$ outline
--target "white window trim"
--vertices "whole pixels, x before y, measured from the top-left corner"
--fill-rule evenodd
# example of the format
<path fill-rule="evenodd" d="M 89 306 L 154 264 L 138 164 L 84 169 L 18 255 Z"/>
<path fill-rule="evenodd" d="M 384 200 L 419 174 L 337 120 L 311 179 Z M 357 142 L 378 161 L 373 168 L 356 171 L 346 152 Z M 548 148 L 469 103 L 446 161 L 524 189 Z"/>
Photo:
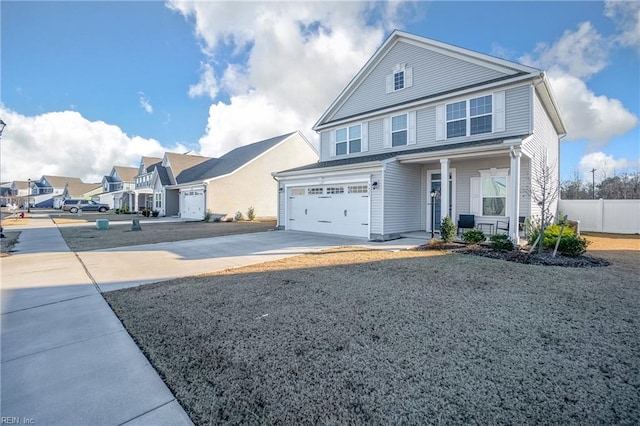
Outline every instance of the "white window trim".
<path fill-rule="evenodd" d="M 436 140 L 453 140 L 466 137 L 474 137 L 502 132 L 506 131 L 505 106 L 505 91 L 497 91 L 497 92 L 473 94 L 473 96 L 469 96 L 452 99 L 445 103 L 436 106 Z M 485 133 L 471 134 L 471 118 L 490 115 L 491 114 L 483 114 L 470 117 L 470 100 L 487 96 L 492 96 L 492 131 Z M 463 119 L 447 120 L 446 115 L 446 109 L 447 105 L 453 104 L 461 101 L 465 101 L 466 115 L 466 134 L 461 136 L 447 137 L 447 123 L 449 122 L 462 120 Z"/>
<path fill-rule="evenodd" d="M 509 216 L 510 186 L 510 174 L 508 168 L 499 169 L 495 168 L 484 170 L 479 170 L 480 177 L 471 178 L 470 183 L 470 206 L 471 214 L 489 218 L 504 218 Z M 492 178 L 495 177 L 505 177 L 506 184 L 505 207 L 505 216 L 487 215 L 483 215 L 483 199 L 484 199 L 482 183 L 482 178 Z M 474 186 L 477 186 L 477 193 L 474 193 Z"/>
<path fill-rule="evenodd" d="M 339 156 L 340 157 L 369 151 L 368 150 L 368 122 L 364 122 L 362 123 L 352 124 L 335 129 L 330 131 L 330 137 L 331 157 Z M 350 144 L 349 129 L 356 126 L 360 126 L 360 151 L 354 152 L 350 152 Z M 344 154 L 337 154 L 337 143 L 344 143 L 344 141 L 338 142 L 336 135 L 338 131 L 346 128 L 347 133 L 347 137 L 346 141 L 347 147 L 347 152 Z"/>
<path fill-rule="evenodd" d="M 392 68 L 391 73 L 386 76 L 386 93 L 392 93 L 401 91 L 413 86 L 413 68 L 408 66 L 405 62 L 400 64 L 397 64 Z M 402 72 L 403 74 L 404 83 L 402 88 L 395 89 L 395 75 Z"/>
<path fill-rule="evenodd" d="M 416 111 L 409 111 L 402 114 L 397 114 L 383 118 L 383 148 L 401 148 L 405 146 L 415 145 L 417 143 L 416 130 L 416 125 L 417 115 Z M 405 145 L 392 146 L 392 136 L 393 132 L 392 125 L 392 118 L 397 117 L 403 115 L 407 115 L 407 144 Z M 400 129 L 395 131 L 401 131 Z"/>

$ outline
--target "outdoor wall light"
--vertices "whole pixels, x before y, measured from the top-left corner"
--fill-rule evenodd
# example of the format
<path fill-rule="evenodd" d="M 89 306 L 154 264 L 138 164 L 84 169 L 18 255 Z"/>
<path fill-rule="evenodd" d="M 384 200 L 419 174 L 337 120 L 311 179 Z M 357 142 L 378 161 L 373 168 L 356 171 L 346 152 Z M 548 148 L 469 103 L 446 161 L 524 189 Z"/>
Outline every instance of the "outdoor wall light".
<path fill-rule="evenodd" d="M 378 182 L 376 181 L 375 180 L 372 184 L 372 188 L 373 190 L 377 189 L 378 186 Z"/>
<path fill-rule="evenodd" d="M 280 186 L 279 191 L 281 194 L 284 190 L 284 188 L 282 187 L 281 188 Z"/>

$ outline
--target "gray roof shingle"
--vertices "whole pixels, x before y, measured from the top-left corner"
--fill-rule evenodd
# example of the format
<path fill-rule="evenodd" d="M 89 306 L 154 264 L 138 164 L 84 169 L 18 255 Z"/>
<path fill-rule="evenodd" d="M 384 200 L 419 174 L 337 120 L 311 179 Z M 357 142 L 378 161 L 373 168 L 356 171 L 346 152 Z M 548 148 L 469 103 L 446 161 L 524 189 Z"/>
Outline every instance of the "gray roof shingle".
<path fill-rule="evenodd" d="M 326 168 L 347 165 L 381 161 L 401 155 L 407 155 L 421 153 L 435 152 L 454 149 L 472 147 L 497 145 L 503 142 L 504 138 L 492 139 L 451 144 L 427 147 L 408 150 L 388 152 L 377 154 L 362 156 L 352 157 L 315 163 L 303 166 L 282 171 L 277 173 L 282 173 Z M 523 135 L 512 138 L 524 138 L 529 135 Z"/>
<path fill-rule="evenodd" d="M 296 133 L 295 131 L 287 134 L 278 136 L 236 148 L 219 158 L 213 158 L 186 170 L 179 174 L 177 178 L 178 183 L 184 183 L 209 179 L 225 175 L 231 173 L 247 163 Z"/>

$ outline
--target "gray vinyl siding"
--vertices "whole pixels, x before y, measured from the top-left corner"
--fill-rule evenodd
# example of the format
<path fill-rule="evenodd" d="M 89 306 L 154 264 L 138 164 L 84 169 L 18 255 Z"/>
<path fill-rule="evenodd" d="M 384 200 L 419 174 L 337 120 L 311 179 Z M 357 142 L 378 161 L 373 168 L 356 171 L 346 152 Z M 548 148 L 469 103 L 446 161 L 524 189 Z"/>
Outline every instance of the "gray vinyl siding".
<path fill-rule="evenodd" d="M 501 72 L 459 59 L 438 53 L 404 42 L 398 42 L 383 58 L 346 101 L 328 120 L 339 119 L 410 100 L 440 93 L 462 87 L 483 82 L 505 76 Z M 394 66 L 403 63 L 413 68 L 413 86 L 391 93 L 386 93 L 386 76 L 391 74 Z"/>
<path fill-rule="evenodd" d="M 383 231 L 384 235 L 392 235 L 404 232 L 420 230 L 422 221 L 420 214 L 421 210 L 422 168 L 420 165 L 403 165 L 395 161 L 386 164 L 384 171 L 384 226 Z"/>
<path fill-rule="evenodd" d="M 370 191 L 370 213 L 371 217 L 370 224 L 370 234 L 381 235 L 383 226 L 383 213 L 382 215 L 383 198 L 385 183 L 382 178 L 382 173 L 374 173 L 371 177 L 371 182 L 378 182 L 379 188 Z"/>
<path fill-rule="evenodd" d="M 517 87 L 506 90 L 505 97 L 505 111 L 506 133 L 514 135 L 522 135 L 530 133 L 533 127 L 531 120 L 531 87 L 529 84 Z"/>
<path fill-rule="evenodd" d="M 542 167 L 542 159 L 547 152 L 547 164 L 553 168 L 554 175 L 559 178 L 559 137 L 542 103 L 537 95 L 533 98 L 534 115 L 534 134 L 527 142 L 525 146 L 526 150 L 532 155 L 531 162 L 531 174 L 529 179 L 531 186 L 535 191 L 536 181 Z M 531 214 L 540 216 L 540 207 L 531 201 L 530 206 Z M 555 215 L 557 207 L 557 199 L 550 210 Z"/>
<path fill-rule="evenodd" d="M 287 198 L 287 192 L 284 188 L 284 184 L 281 180 L 278 184 L 278 188 L 283 188 L 282 192 L 278 190 L 278 210 L 277 223 L 278 229 L 285 229 L 285 213 Z"/>
<path fill-rule="evenodd" d="M 507 138 L 531 133 L 531 87 L 529 83 L 505 90 L 505 131 L 501 132 L 482 134 L 436 141 L 436 104 L 415 109 L 416 113 L 416 144 L 390 148 L 383 148 L 383 117 L 368 120 L 368 151 L 349 155 L 350 157 L 354 157 L 387 152 L 391 150 L 400 152 L 417 148 L 451 144 L 501 137 Z M 330 132 L 335 131 L 335 128 L 321 132 L 321 161 L 326 161 L 338 158 L 345 158 L 346 156 L 331 157 Z M 362 123 L 357 120 L 338 127 Z M 411 111 L 407 110 L 392 114 L 396 115 Z M 476 95 L 469 95 L 466 99 Z"/>

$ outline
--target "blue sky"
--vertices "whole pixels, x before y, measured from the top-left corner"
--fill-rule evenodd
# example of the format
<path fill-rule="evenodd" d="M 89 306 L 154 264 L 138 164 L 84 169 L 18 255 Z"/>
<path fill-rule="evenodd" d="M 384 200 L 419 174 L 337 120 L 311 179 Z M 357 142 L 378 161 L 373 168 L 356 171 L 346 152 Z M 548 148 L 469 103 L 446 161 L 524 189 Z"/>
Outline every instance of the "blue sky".
<path fill-rule="evenodd" d="M 564 179 L 595 167 L 602 178 L 615 172 L 637 171 L 640 165 L 640 60 L 640 8 L 636 2 L 337 2 L 295 3 L 117 1 L 113 2 L 1 1 L 1 38 L 0 116 L 8 125 L 2 140 L 2 181 L 53 174 L 83 177 L 84 181 L 98 180 L 115 165 L 136 165 L 140 155 L 161 155 L 164 150 L 181 151 L 191 150 L 216 157 L 237 146 L 298 129 L 313 140 L 312 124 L 394 28 L 485 53 L 528 64 L 547 70 L 570 130 L 561 147 L 561 172 Z"/>

